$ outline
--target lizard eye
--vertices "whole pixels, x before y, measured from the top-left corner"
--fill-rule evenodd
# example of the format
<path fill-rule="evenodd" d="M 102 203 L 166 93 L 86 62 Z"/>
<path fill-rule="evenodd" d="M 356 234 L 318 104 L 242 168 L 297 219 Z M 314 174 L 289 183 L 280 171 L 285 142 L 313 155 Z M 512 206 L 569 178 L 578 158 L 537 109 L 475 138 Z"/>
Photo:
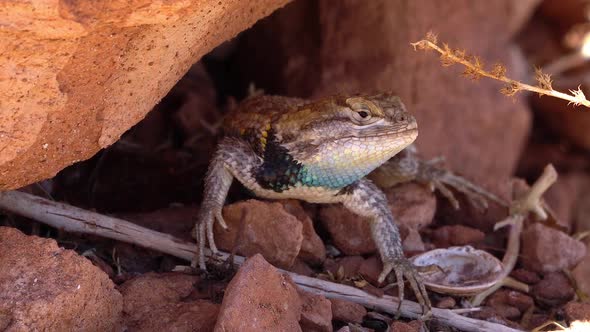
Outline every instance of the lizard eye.
<path fill-rule="evenodd" d="M 358 124 L 366 124 L 370 123 L 372 119 L 372 115 L 369 110 L 361 109 L 359 110 L 353 110 L 350 115 L 352 121 Z"/>

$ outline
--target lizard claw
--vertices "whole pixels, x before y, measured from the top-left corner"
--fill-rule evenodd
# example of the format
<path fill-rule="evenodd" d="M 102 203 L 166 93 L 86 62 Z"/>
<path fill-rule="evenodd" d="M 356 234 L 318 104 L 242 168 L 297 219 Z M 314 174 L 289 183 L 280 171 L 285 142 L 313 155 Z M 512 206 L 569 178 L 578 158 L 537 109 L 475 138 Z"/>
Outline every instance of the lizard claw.
<path fill-rule="evenodd" d="M 220 211 L 214 213 L 210 212 L 199 213 L 196 224 L 194 228 L 193 235 L 197 242 L 198 249 L 191 262 L 191 267 L 196 268 L 197 264 L 201 270 L 206 270 L 205 257 L 205 248 L 208 241 L 209 248 L 214 255 L 219 252 L 215 243 L 213 228 L 216 221 L 226 230 L 228 227 L 224 220 Z"/>
<path fill-rule="evenodd" d="M 393 271 L 396 277 L 396 281 L 398 288 L 399 299 L 396 317 L 399 318 L 401 311 L 401 305 L 404 299 L 404 277 L 408 280 L 414 292 L 416 297 L 422 308 L 422 318 L 420 319 L 427 320 L 431 315 L 431 303 L 429 298 L 421 276 L 419 274 L 415 266 L 406 258 L 399 258 L 397 259 L 389 260 L 384 263 L 383 269 L 378 279 L 379 283 L 383 282 L 388 275 Z"/>

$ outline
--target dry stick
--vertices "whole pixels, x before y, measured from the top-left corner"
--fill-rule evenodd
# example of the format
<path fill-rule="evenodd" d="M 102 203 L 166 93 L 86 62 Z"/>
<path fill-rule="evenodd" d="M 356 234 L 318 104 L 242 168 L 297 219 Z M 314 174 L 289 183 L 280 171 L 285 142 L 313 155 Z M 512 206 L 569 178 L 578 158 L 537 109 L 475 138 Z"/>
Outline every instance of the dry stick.
<path fill-rule="evenodd" d="M 411 44 L 415 48 L 428 49 L 432 49 L 441 54 L 441 56 L 455 63 L 458 63 L 476 72 L 478 76 L 483 76 L 507 83 L 509 87 L 516 87 L 522 90 L 526 90 L 537 93 L 540 95 L 547 95 L 566 100 L 575 105 L 583 105 L 590 108 L 590 101 L 588 101 L 579 87 L 577 90 L 569 90 L 574 95 L 571 95 L 551 89 L 547 89 L 540 87 L 527 84 L 509 78 L 503 74 L 496 74 L 488 72 L 479 67 L 464 57 L 455 55 L 452 50 L 439 47 L 435 42 L 427 39 L 424 39 Z"/>
<path fill-rule="evenodd" d="M 508 239 L 507 249 L 502 262 L 503 268 L 501 280 L 493 286 L 475 296 L 471 302 L 475 306 L 479 306 L 485 298 L 503 286 L 509 286 L 515 282 L 508 277 L 516 264 L 520 250 L 520 238 L 522 231 L 524 221 L 530 213 L 536 214 L 539 219 L 544 220 L 548 217 L 542 205 L 541 197 L 546 191 L 557 179 L 557 173 L 552 164 L 548 164 L 544 169 L 543 173 L 535 182 L 527 193 L 513 203 L 510 209 L 510 216 L 494 225 L 494 231 L 507 226 L 511 226 Z"/>
<path fill-rule="evenodd" d="M 148 229 L 123 220 L 99 214 L 18 191 L 0 192 L 0 208 L 44 223 L 69 232 L 92 234 L 138 245 L 190 261 L 197 249 L 195 244 L 186 242 L 169 235 Z M 323 295 L 328 298 L 336 298 L 358 303 L 367 307 L 393 314 L 397 313 L 398 299 L 390 296 L 377 297 L 353 287 L 300 275 L 286 271 L 282 271 L 288 274 L 299 287 L 307 291 Z M 503 325 L 465 317 L 458 314 L 452 310 L 432 308 L 432 320 L 466 331 L 508 332 L 519 331 Z M 404 300 L 401 307 L 401 315 L 410 318 L 419 318 L 423 311 L 418 303 Z M 235 263 L 243 264 L 244 257 L 235 256 Z M 229 254 L 221 253 L 217 258 L 226 259 Z"/>

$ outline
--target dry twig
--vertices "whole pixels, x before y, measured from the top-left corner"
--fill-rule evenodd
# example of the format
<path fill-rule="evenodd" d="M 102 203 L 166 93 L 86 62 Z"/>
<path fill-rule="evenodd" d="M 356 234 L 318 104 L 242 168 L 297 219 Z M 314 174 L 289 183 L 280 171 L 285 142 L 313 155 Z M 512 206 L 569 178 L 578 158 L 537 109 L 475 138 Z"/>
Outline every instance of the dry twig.
<path fill-rule="evenodd" d="M 544 220 L 548 217 L 544 209 L 541 197 L 546 191 L 557 179 L 557 173 L 553 165 L 549 164 L 545 168 L 542 174 L 532 186 L 530 190 L 522 197 L 513 202 L 510 209 L 510 215 L 505 219 L 495 224 L 494 231 L 507 226 L 511 226 L 509 233 L 508 240 L 507 249 L 502 262 L 503 267 L 502 276 L 499 282 L 485 291 L 475 296 L 471 303 L 475 306 L 479 306 L 485 298 L 501 287 L 515 285 L 522 288 L 522 283 L 517 283 L 508 276 L 513 269 L 517 261 L 520 250 L 520 238 L 522 231 L 524 220 L 528 217 L 529 213 L 534 213 L 539 219 Z"/>
<path fill-rule="evenodd" d="M 590 108 L 590 102 L 579 87 L 575 90 L 569 90 L 570 94 L 557 91 L 552 88 L 552 83 L 550 75 L 544 73 L 538 68 L 535 73 L 536 86 L 526 84 L 510 78 L 506 76 L 506 68 L 501 64 L 495 64 L 491 70 L 487 71 L 484 67 L 483 61 L 479 57 L 467 55 L 464 50 L 452 49 L 448 44 L 443 43 L 442 47 L 438 45 L 436 35 L 431 32 L 429 32 L 424 39 L 411 44 L 415 49 L 428 50 L 434 50 L 439 53 L 443 66 L 449 66 L 458 63 L 465 67 L 464 75 L 476 80 L 482 77 L 486 77 L 506 83 L 505 87 L 501 89 L 502 93 L 508 96 L 513 96 L 518 92 L 524 90 L 530 91 L 538 94 L 551 96 L 565 100 L 574 105 L 582 105 Z"/>
<path fill-rule="evenodd" d="M 170 235 L 147 229 L 126 221 L 92 212 L 18 191 L 0 192 L 0 208 L 44 223 L 69 232 L 91 234 L 114 239 L 162 252 L 190 261 L 196 250 L 196 244 L 185 242 Z M 396 315 L 398 307 L 398 299 L 390 296 L 377 297 L 353 287 L 283 271 L 290 276 L 299 287 L 305 290 L 331 298 L 345 299 L 374 309 Z M 465 317 L 452 310 L 432 308 L 432 320 L 464 331 L 511 332 L 519 331 L 500 324 Z M 403 300 L 400 312 L 402 316 L 415 319 L 420 318 L 423 310 L 419 304 L 411 301 Z M 245 261 L 243 257 L 235 256 L 234 263 L 241 264 Z M 219 256 L 210 258 L 227 260 L 228 254 L 223 253 Z"/>

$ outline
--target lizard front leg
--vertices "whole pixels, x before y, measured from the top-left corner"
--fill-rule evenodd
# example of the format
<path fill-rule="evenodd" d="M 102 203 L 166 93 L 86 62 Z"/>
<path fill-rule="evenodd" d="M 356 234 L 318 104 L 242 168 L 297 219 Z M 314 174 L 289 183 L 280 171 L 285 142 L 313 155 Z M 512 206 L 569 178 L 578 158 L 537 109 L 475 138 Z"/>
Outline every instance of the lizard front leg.
<path fill-rule="evenodd" d="M 368 179 L 361 179 L 357 183 L 353 184 L 344 196 L 342 202 L 346 208 L 359 215 L 370 219 L 372 237 L 379 251 L 383 264 L 383 270 L 379 276 L 378 281 L 383 282 L 390 272 L 394 272 L 396 276 L 399 292 L 399 310 L 404 297 L 404 277 L 408 280 L 418 300 L 422 306 L 424 316 L 430 314 L 431 304 L 427 293 L 421 278 L 413 264 L 404 256 L 399 230 L 395 223 L 385 195 L 381 190 Z"/>
<path fill-rule="evenodd" d="M 476 185 L 466 179 L 438 166 L 438 160 L 423 161 L 418 158 L 415 146 L 411 145 L 403 151 L 399 153 L 375 170 L 369 176 L 376 184 L 383 188 L 388 188 L 400 183 L 411 181 L 417 181 L 429 185 L 433 190 L 436 189 L 452 204 L 455 209 L 459 209 L 459 203 L 452 191 L 448 188 L 452 188 L 466 195 L 469 201 L 476 207 L 482 209 L 487 208 L 487 201 L 493 201 L 501 205 L 508 205 L 495 195 Z"/>
<path fill-rule="evenodd" d="M 194 233 L 198 246 L 198 252 L 191 265 L 195 268 L 197 263 L 201 269 L 205 269 L 205 256 L 204 254 L 206 243 L 209 242 L 209 247 L 214 254 L 218 252 L 214 239 L 213 227 L 216 220 L 223 228 L 228 228 L 222 216 L 222 210 L 230 187 L 235 176 L 242 181 L 248 180 L 251 168 L 256 166 L 256 156 L 249 146 L 242 140 L 235 138 L 224 138 L 219 144 L 217 149 L 210 163 L 207 175 L 205 179 L 204 197 L 197 218 Z"/>

